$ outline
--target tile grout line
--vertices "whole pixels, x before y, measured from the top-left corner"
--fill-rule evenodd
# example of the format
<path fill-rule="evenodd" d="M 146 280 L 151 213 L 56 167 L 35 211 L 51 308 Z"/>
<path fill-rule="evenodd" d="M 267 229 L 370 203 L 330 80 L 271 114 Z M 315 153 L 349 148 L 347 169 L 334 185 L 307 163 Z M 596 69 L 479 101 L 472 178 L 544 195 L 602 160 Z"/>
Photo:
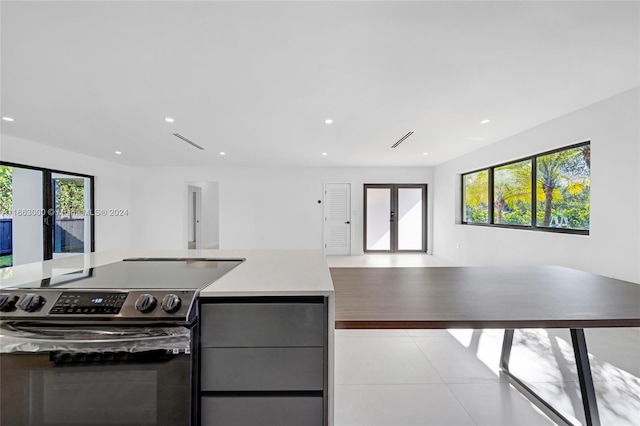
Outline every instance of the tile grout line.
<path fill-rule="evenodd" d="M 442 383 L 446 386 L 450 393 L 464 411 L 470 420 L 477 426 L 478 426 L 478 422 L 471 414 L 449 385 L 430 361 L 427 356 L 422 350 L 419 345 L 415 342 L 414 337 L 409 335 L 413 343 L 418 349 L 427 362 L 435 372 L 442 381 Z"/>

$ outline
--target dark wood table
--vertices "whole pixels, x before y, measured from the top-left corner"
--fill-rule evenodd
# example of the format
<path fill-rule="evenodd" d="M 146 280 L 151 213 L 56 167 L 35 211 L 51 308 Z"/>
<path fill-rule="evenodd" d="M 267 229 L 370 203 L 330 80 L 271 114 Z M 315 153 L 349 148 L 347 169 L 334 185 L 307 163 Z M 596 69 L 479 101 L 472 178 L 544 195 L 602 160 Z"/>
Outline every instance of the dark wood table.
<path fill-rule="evenodd" d="M 439 267 L 417 268 L 332 268 L 331 273 L 335 290 L 335 328 L 340 329 L 505 328 L 500 368 L 526 392 L 567 424 L 571 424 L 565 417 L 509 371 L 509 360 L 515 328 L 570 328 L 587 425 L 599 425 L 600 421 L 583 328 L 608 327 L 640 327 L 640 285 L 559 266 L 538 266 L 534 267 Z"/>

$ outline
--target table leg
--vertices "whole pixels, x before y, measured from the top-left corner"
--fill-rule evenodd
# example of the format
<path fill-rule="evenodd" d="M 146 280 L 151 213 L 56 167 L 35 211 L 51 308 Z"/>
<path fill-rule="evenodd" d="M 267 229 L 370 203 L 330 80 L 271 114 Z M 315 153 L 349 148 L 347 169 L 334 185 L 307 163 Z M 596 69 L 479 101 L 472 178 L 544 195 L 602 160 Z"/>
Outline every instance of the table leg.
<path fill-rule="evenodd" d="M 514 334 L 514 329 L 505 329 L 502 348 L 500 363 L 500 367 L 504 372 L 509 372 L 509 363 Z"/>
<path fill-rule="evenodd" d="M 600 421 L 595 392 L 586 343 L 583 329 L 570 329 L 571 336 L 577 368 L 586 422 L 587 426 L 600 426 Z"/>
<path fill-rule="evenodd" d="M 507 375 L 521 393 L 545 411 L 548 416 L 552 417 L 552 420 L 562 423 L 568 426 L 573 426 L 573 424 L 550 404 L 523 382 L 509 370 L 509 363 L 514 334 L 514 329 L 505 329 L 500 362 L 500 370 Z"/>

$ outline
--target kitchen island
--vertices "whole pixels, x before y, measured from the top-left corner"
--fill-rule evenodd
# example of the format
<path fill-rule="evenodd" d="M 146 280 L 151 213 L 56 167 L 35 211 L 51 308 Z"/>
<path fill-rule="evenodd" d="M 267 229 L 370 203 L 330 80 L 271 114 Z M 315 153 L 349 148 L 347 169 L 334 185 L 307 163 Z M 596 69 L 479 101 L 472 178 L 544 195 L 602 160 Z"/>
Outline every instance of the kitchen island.
<path fill-rule="evenodd" d="M 207 424 L 215 419 L 216 424 L 247 424 L 266 421 L 271 424 L 333 424 L 333 401 L 334 295 L 333 285 L 323 252 L 319 250 L 174 250 L 170 251 L 126 250 L 79 255 L 0 270 L 0 287 L 6 287 L 97 267 L 130 258 L 189 258 L 245 259 L 241 264 L 201 289 L 197 303 L 198 320 L 193 330 L 194 372 L 194 409 L 201 424 Z"/>

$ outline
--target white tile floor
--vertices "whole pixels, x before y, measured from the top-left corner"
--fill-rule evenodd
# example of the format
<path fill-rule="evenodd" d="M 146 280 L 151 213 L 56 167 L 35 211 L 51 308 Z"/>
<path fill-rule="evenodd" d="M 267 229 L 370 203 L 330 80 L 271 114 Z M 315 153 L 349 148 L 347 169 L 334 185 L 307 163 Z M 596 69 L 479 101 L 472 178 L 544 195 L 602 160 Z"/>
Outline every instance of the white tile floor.
<path fill-rule="evenodd" d="M 335 359 L 335 426 L 479 425 L 550 425 L 555 424 L 510 384 L 507 378 L 501 376 L 498 367 L 503 330 L 336 330 Z M 590 329 L 585 331 L 601 418 L 603 426 L 640 426 L 640 329 Z M 569 419 L 579 424 L 583 421 L 582 406 L 572 350 L 568 330 L 516 330 L 511 357 L 511 370 L 560 410 Z M 329 267 L 452 266 L 452 262 L 420 254 L 413 255 L 328 256 Z"/>

